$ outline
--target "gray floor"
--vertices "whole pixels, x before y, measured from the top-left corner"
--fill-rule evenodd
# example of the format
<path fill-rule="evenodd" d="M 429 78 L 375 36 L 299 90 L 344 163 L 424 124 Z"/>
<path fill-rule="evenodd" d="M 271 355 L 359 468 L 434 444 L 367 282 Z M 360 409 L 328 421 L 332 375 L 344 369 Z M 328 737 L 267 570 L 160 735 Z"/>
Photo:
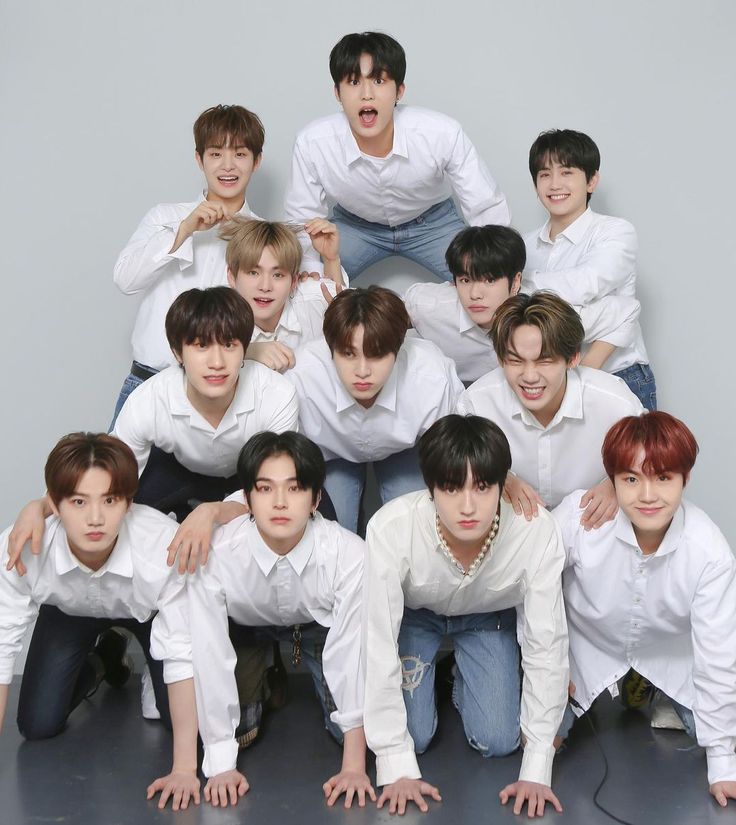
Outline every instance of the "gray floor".
<path fill-rule="evenodd" d="M 248 777 L 252 789 L 235 809 L 215 809 L 203 804 L 183 812 L 160 811 L 144 798 L 147 783 L 170 769 L 170 737 L 158 724 L 141 719 L 137 691 L 132 684 L 121 690 L 102 689 L 74 713 L 67 730 L 60 737 L 43 742 L 23 743 L 13 722 L 19 684 L 13 684 L 5 729 L 0 737 L 0 823 L 44 823 L 125 825 L 166 822 L 188 825 L 199 823 L 298 823 L 349 822 L 358 825 L 392 821 L 387 811 L 327 809 L 321 797 L 321 783 L 339 768 L 340 751 L 320 726 L 320 716 L 307 679 L 297 674 L 290 679 L 292 697 L 288 706 L 270 718 L 262 740 L 240 757 L 239 767 Z M 619 817 L 641 825 L 736 822 L 736 802 L 726 811 L 719 809 L 707 792 L 704 754 L 682 733 L 651 731 L 643 714 L 623 711 L 612 701 L 601 701 L 593 713 L 609 762 L 611 775 L 600 800 Z M 444 800 L 424 816 L 412 808 L 402 822 L 457 823 L 513 822 L 515 816 L 497 802 L 498 790 L 517 776 L 520 756 L 485 761 L 467 746 L 453 708 L 442 706 L 437 739 L 420 761 L 426 778 L 440 787 Z M 567 749 L 556 759 L 554 787 L 563 804 L 565 825 L 612 822 L 593 806 L 592 795 L 603 773 L 603 762 L 585 721 L 574 727 Z M 543 821 L 564 821 L 552 811 Z"/>

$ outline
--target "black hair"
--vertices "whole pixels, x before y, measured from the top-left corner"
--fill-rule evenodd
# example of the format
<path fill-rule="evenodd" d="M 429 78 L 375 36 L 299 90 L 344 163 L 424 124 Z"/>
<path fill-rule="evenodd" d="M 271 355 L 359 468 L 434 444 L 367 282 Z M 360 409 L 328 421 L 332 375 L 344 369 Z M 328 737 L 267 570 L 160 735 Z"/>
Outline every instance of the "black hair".
<path fill-rule="evenodd" d="M 193 288 L 182 293 L 174 300 L 166 315 L 165 324 L 167 339 L 172 350 L 180 355 L 184 345 L 198 341 L 206 346 L 214 341 L 220 344 L 226 344 L 231 341 L 240 341 L 244 349 L 248 348 L 254 327 L 254 317 L 250 305 L 236 290 L 223 286 L 202 289 Z"/>
<path fill-rule="evenodd" d="M 426 485 L 431 492 L 436 488 L 444 490 L 462 488 L 466 481 L 468 464 L 471 469 L 475 483 L 490 486 L 498 484 L 501 492 L 511 465 L 511 454 L 508 441 L 502 430 L 493 422 L 482 416 L 450 414 L 436 421 L 419 439 L 419 458 L 421 471 Z"/>
<path fill-rule="evenodd" d="M 294 461 L 297 483 L 300 489 L 312 491 L 312 498 L 315 503 L 325 481 L 325 462 L 321 451 L 317 445 L 301 433 L 290 431 L 279 433 L 264 431 L 251 437 L 241 449 L 237 463 L 237 475 L 244 492 L 246 500 L 250 501 L 250 495 L 255 486 L 259 471 L 264 461 L 271 457 L 282 455 L 287 455 Z"/>
<path fill-rule="evenodd" d="M 345 35 L 332 49 L 329 60 L 330 73 L 336 88 L 346 78 L 361 77 L 360 58 L 363 53 L 369 55 L 373 62 L 371 77 L 375 78 L 384 72 L 396 83 L 397 88 L 403 84 L 406 71 L 406 57 L 403 47 L 390 35 L 379 32 L 364 32 Z"/>
<path fill-rule="evenodd" d="M 555 161 L 564 167 L 579 168 L 585 173 L 588 183 L 600 169 L 600 152 L 594 141 L 584 133 L 569 129 L 553 129 L 540 134 L 533 143 L 529 152 L 529 169 L 535 185 L 539 171 L 551 162 Z M 592 194 L 587 194 L 588 203 Z"/>
<path fill-rule="evenodd" d="M 448 246 L 445 256 L 447 265 L 455 280 L 460 276 L 466 276 L 474 281 L 495 281 L 501 278 L 506 278 L 511 289 L 516 275 L 523 271 L 526 261 L 526 247 L 521 235 L 510 227 L 494 225 L 468 227 L 457 234 Z"/>

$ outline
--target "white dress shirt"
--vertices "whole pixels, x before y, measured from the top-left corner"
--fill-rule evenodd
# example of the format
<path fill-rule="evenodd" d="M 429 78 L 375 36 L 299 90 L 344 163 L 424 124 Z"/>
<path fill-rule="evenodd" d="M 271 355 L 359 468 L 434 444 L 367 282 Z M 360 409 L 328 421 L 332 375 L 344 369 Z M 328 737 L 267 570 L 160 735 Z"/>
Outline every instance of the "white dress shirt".
<path fill-rule="evenodd" d="M 341 458 L 358 463 L 377 461 L 414 446 L 418 438 L 439 418 L 453 411 L 463 387 L 456 374 L 454 364 L 433 343 L 417 338 L 406 338 L 397 356 L 394 368 L 372 406 L 366 409 L 354 399 L 340 381 L 327 344 L 324 340 L 314 342 L 301 349 L 295 367 L 286 373 L 286 377 L 296 388 L 299 400 L 299 429 L 320 447 L 326 460 Z"/>
<path fill-rule="evenodd" d="M 397 643 L 405 606 L 413 609 L 426 608 L 441 616 L 453 616 L 523 606 L 520 639 L 524 676 L 521 705 L 521 728 L 527 740 L 519 779 L 550 785 L 554 749 L 552 743 L 565 709 L 568 681 L 567 634 L 561 586 L 564 552 L 556 523 L 544 509 L 531 523 L 514 513 L 512 507 L 501 501 L 499 530 L 489 552 L 473 577 L 464 576 L 444 555 L 436 527 L 436 510 L 427 490 L 404 495 L 383 506 L 367 525 L 368 552 L 365 591 L 365 730 L 368 744 L 376 755 L 377 785 L 389 784 L 402 777 L 421 777 L 408 727 L 401 687 L 401 668 Z"/>
<path fill-rule="evenodd" d="M 523 405 L 509 385 L 501 368 L 483 377 L 464 392 L 456 406 L 459 414 L 477 414 L 492 420 L 503 430 L 510 444 L 513 472 L 537 491 L 548 508 L 554 507 L 574 489 L 583 488 L 587 491 L 606 477 L 601 456 L 603 440 L 610 427 L 623 417 L 642 414 L 644 410 L 640 402 L 621 379 L 599 370 L 583 367 L 567 370 L 567 385 L 560 408 L 548 426 L 544 427 Z"/>
<path fill-rule="evenodd" d="M 329 201 L 368 221 L 393 226 L 413 220 L 452 194 L 458 202 L 466 221 L 471 225 L 510 224 L 510 214 L 503 194 L 458 122 L 440 113 L 417 107 L 400 105 L 394 111 L 394 136 L 392 150 L 385 159 L 372 159 L 362 154 L 350 129 L 347 117 L 341 112 L 313 121 L 297 135 L 293 153 L 291 176 L 285 202 L 285 212 L 288 220 L 301 223 L 315 216 L 327 217 Z"/>
<path fill-rule="evenodd" d="M 287 626 L 316 622 L 328 629 L 322 660 L 325 679 L 337 708 L 330 717 L 344 731 L 363 725 L 364 686 L 361 656 L 362 586 L 365 546 L 360 538 L 316 513 L 296 547 L 283 557 L 273 552 L 263 540 L 255 524 L 246 515 L 218 528 L 213 537 L 212 553 L 207 564 L 188 578 L 186 592 L 164 608 L 153 621 L 151 655 L 165 660 L 164 679 L 168 683 L 191 677 L 193 665 L 200 733 L 204 744 L 203 773 L 209 777 L 235 768 L 238 747 L 234 737 L 241 713 L 234 673 L 236 655 L 228 634 L 228 617 L 241 626 Z M 191 628 L 191 645 L 180 629 Z"/>
<path fill-rule="evenodd" d="M 114 270 L 113 280 L 122 292 L 129 295 L 144 292 L 139 307 L 131 339 L 133 359 L 158 371 L 176 363 L 165 334 L 165 317 L 173 301 L 183 292 L 189 289 L 228 285 L 225 258 L 226 243 L 218 237 L 221 225 L 194 233 L 185 240 L 177 250 L 170 252 L 181 223 L 205 198 L 204 193 L 199 199 L 189 203 L 160 204 L 149 210 L 117 259 Z M 243 217 L 258 219 L 246 202 L 238 214 Z"/>
<path fill-rule="evenodd" d="M 58 516 L 47 517 L 40 555 L 28 553 L 23 556 L 28 572 L 21 578 L 14 569 L 7 571 L 9 527 L 0 537 L 0 555 L 2 562 L 0 573 L 0 685 L 12 682 L 14 661 L 21 650 L 25 633 L 35 619 L 42 604 L 54 605 L 68 615 L 112 619 L 134 619 L 139 622 L 146 622 L 164 599 L 171 598 L 181 589 L 183 581 L 174 568 L 168 567 L 166 550 L 179 526 L 173 520 L 149 507 L 133 504 L 123 519 L 117 541 L 109 558 L 99 570 L 93 571 L 77 559 L 70 550 L 64 529 Z"/>
<path fill-rule="evenodd" d="M 248 360 L 241 370 L 234 398 L 216 429 L 194 409 L 186 394 L 186 375 L 179 366 L 169 367 L 138 386 L 127 399 L 111 433 L 130 446 L 138 460 L 139 473 L 143 472 L 153 446 L 174 455 L 181 465 L 196 473 L 226 478 L 235 474 L 238 455 L 245 442 L 253 435 L 264 430 L 279 432 L 297 429 L 298 405 L 294 389 L 282 376 L 259 363 Z"/>
<path fill-rule="evenodd" d="M 736 561 L 723 535 L 703 511 L 683 500 L 657 552 L 644 556 L 638 545 L 631 522 L 622 511 L 599 529 L 586 532 L 580 525 L 579 499 L 583 491 L 577 491 L 564 499 L 554 513 L 561 528 L 568 566 L 564 575 L 564 593 L 569 624 L 571 678 L 576 686 L 575 697 L 585 711 L 602 691 L 613 686 L 632 667 L 677 702 L 693 710 L 698 743 L 706 749 L 709 783 L 736 779 Z"/>
<path fill-rule="evenodd" d="M 288 298 L 274 332 L 265 332 L 256 325 L 250 343 L 264 343 L 277 341 L 287 346 L 295 352 L 302 346 L 312 341 L 323 338 L 323 318 L 328 305 L 321 290 L 321 285 L 325 284 L 332 297 L 336 294 L 336 283 L 329 279 L 317 281 L 310 278 L 306 281 L 299 282 L 292 298 Z"/>
<path fill-rule="evenodd" d="M 636 284 L 636 257 L 638 246 L 635 229 L 627 220 L 596 214 L 589 207 L 582 215 L 552 241 L 549 235 L 549 221 L 540 228 L 524 236 L 527 253 L 527 259 L 522 281 L 526 292 L 544 289 L 555 292 L 579 310 L 604 296 L 614 295 L 634 299 Z M 609 372 L 617 372 L 638 363 L 649 364 L 638 320 L 634 319 L 632 328 L 626 330 L 623 343 L 614 338 L 600 337 L 618 347 L 605 363 L 604 369 Z M 617 321 L 612 317 L 608 326 L 614 328 Z M 616 304 L 608 304 L 611 310 Z"/>

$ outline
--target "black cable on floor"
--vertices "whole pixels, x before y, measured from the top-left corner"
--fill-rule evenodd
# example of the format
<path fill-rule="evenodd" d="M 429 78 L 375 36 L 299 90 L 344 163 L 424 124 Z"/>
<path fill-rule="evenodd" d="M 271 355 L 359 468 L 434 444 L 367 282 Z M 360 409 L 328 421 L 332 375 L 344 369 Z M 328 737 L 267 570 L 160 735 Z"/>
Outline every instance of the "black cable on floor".
<path fill-rule="evenodd" d="M 587 718 L 596 743 L 602 757 L 604 765 L 604 774 L 594 793 L 593 798 L 594 806 L 608 817 L 621 825 L 635 825 L 629 821 L 618 817 L 598 802 L 598 797 L 608 778 L 609 770 L 608 761 L 603 747 L 589 713 L 584 712 L 584 716 Z M 582 707 L 573 697 L 569 697 L 569 703 L 582 711 Z"/>

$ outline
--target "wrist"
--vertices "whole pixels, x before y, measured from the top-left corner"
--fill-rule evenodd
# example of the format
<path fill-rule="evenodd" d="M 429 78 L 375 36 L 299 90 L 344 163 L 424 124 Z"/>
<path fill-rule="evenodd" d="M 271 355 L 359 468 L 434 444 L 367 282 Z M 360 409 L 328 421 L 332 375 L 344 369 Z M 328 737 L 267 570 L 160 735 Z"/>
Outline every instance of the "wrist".
<path fill-rule="evenodd" d="M 321 255 L 323 263 L 327 263 L 336 265 L 340 265 L 340 258 L 339 254 L 333 257 Z"/>

